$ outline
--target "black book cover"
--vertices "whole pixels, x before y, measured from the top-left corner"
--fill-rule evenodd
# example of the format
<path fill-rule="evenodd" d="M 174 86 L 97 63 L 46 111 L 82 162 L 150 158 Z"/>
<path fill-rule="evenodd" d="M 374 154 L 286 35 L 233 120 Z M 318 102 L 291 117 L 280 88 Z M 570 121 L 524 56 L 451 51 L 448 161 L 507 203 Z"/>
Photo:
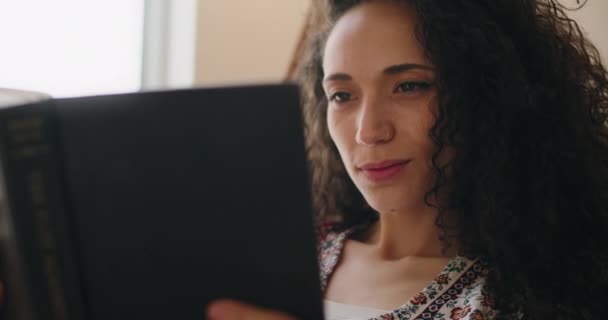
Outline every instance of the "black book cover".
<path fill-rule="evenodd" d="M 207 302 L 218 298 L 229 297 L 289 312 L 303 319 L 323 318 L 299 105 L 296 86 L 280 85 L 169 91 L 53 100 L 0 110 L 0 143 L 5 193 L 1 215 L 9 235 L 2 239 L 4 275 L 9 291 L 5 316 L 9 319 L 201 319 Z"/>

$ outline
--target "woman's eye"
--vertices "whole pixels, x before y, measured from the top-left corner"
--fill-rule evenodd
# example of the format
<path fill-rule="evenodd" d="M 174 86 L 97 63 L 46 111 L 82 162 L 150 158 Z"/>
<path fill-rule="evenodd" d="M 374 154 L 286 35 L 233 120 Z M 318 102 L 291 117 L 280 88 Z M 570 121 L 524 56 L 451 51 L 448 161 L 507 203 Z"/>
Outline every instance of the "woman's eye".
<path fill-rule="evenodd" d="M 427 82 L 403 82 L 398 85 L 396 89 L 397 92 L 413 92 L 421 90 L 425 90 L 430 88 L 432 84 Z"/>
<path fill-rule="evenodd" d="M 339 102 L 337 103 L 345 102 L 349 101 L 352 97 L 352 96 L 350 93 L 346 92 L 337 92 L 330 95 L 329 100 L 331 102 Z"/>

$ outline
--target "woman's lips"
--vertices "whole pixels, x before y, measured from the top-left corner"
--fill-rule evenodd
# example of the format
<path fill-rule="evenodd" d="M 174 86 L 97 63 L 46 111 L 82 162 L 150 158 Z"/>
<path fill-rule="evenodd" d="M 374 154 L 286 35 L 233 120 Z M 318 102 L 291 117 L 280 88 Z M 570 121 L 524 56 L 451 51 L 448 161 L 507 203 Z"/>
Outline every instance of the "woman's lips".
<path fill-rule="evenodd" d="M 366 177 L 371 180 L 377 182 L 389 180 L 399 174 L 410 161 L 411 160 L 390 160 L 386 161 L 366 164 L 360 168 L 363 172 Z"/>

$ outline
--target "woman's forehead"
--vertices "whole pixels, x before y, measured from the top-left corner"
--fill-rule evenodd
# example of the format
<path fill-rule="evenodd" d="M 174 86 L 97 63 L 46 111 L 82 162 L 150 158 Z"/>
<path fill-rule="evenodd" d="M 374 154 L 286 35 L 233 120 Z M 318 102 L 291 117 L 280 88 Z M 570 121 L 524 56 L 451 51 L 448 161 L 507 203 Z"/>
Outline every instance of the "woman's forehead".
<path fill-rule="evenodd" d="M 393 65 L 406 63 L 429 64 L 425 58 L 424 50 L 417 39 L 415 33 L 416 23 L 414 9 L 387 1 L 376 1 L 362 4 L 348 11 L 339 19 L 329 35 L 324 52 L 323 65 L 325 72 L 341 71 L 357 67 L 366 67 L 367 71 L 384 69 L 388 65 Z"/>

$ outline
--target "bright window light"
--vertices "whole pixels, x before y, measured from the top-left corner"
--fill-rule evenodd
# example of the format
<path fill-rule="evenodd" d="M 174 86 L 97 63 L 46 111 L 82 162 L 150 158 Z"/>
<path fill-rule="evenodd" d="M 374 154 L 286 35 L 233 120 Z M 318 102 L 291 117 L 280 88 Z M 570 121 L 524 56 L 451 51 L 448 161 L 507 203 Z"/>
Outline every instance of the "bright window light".
<path fill-rule="evenodd" d="M 0 87 L 40 91 L 56 97 L 74 96 L 136 91 L 140 89 L 141 81 L 144 11 L 144 0 L 52 0 L 1 0 L 0 5 Z"/>

